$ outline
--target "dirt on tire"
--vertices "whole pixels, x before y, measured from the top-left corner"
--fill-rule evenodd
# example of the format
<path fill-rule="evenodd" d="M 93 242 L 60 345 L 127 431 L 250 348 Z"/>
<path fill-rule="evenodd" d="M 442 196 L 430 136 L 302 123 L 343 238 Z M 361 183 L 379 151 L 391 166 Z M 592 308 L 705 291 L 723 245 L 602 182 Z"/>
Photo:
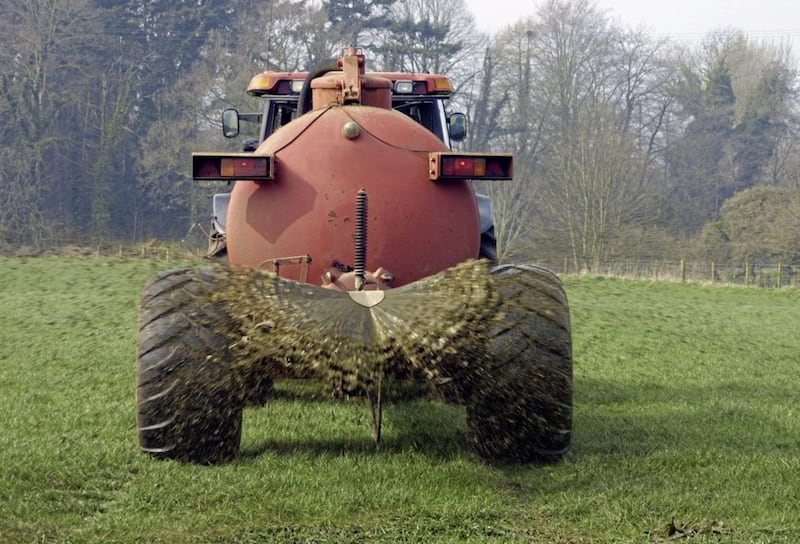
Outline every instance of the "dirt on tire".
<path fill-rule="evenodd" d="M 572 422 L 572 367 L 571 334 L 567 299 L 561 282 L 553 273 L 543 268 L 527 265 L 496 267 L 493 272 L 501 298 L 500 309 L 504 314 L 504 324 L 494 329 L 490 337 L 486 367 L 478 370 L 472 381 L 467 402 L 468 424 L 471 430 L 473 446 L 480 455 L 488 459 L 511 462 L 549 461 L 560 458 L 570 446 Z"/>
<path fill-rule="evenodd" d="M 136 374 L 137 396 L 137 417 L 140 446 L 143 451 L 156 457 L 184 460 L 204 464 L 222 463 L 233 458 L 238 451 L 241 435 L 243 401 L 223 330 L 228 319 L 223 310 L 211 301 L 216 285 L 216 271 L 209 269 L 185 269 L 166 272 L 156 277 L 145 288 L 140 315 Z"/>

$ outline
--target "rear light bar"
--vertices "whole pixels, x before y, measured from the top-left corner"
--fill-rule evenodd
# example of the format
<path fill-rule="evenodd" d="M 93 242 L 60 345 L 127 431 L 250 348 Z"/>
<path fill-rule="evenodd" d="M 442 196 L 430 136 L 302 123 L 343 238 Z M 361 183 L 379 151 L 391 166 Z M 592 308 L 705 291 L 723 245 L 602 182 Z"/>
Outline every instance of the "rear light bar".
<path fill-rule="evenodd" d="M 452 84 L 448 78 L 441 76 L 435 76 L 426 80 L 428 93 L 451 93 L 453 90 Z"/>
<path fill-rule="evenodd" d="M 242 179 L 260 181 L 273 180 L 273 156 L 255 155 L 251 153 L 229 153 L 223 154 L 201 153 L 192 153 L 193 179 L 198 180 L 222 180 L 226 181 Z"/>
<path fill-rule="evenodd" d="M 429 154 L 429 179 L 433 181 L 460 180 L 466 179 L 487 180 L 511 180 L 513 175 L 513 155 L 506 153 L 501 154 L 467 153 L 436 152 Z"/>

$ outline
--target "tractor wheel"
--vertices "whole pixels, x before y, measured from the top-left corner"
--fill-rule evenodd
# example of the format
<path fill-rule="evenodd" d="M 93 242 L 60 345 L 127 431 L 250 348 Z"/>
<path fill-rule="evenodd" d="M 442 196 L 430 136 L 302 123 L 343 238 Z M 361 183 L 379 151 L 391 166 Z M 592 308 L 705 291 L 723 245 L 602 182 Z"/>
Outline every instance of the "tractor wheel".
<path fill-rule="evenodd" d="M 146 285 L 140 314 L 137 365 L 137 422 L 141 450 L 155 457 L 175 459 L 205 464 L 218 464 L 232 459 L 238 451 L 241 437 L 243 403 L 223 333 L 227 317 L 222 309 L 210 300 L 216 286 L 213 270 L 184 269 L 165 272 Z"/>
<path fill-rule="evenodd" d="M 571 336 L 567 299 L 561 282 L 554 274 L 543 268 L 525 265 L 503 265 L 492 270 L 497 282 L 505 324 L 491 331 L 486 365 L 473 376 L 467 403 L 468 423 L 475 449 L 484 458 L 505 462 L 520 462 L 557 460 L 566 452 L 570 443 L 572 420 L 572 367 Z"/>

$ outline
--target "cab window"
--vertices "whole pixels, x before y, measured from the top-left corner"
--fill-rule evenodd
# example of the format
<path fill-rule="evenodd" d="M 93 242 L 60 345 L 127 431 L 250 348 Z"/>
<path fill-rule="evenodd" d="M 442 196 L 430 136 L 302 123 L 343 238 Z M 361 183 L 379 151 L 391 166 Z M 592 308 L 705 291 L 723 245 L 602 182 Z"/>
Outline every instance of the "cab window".
<path fill-rule="evenodd" d="M 394 109 L 405 114 L 429 130 L 442 140 L 443 136 L 440 124 L 439 112 L 435 101 L 431 100 L 408 100 L 410 101 L 396 102 L 392 105 Z"/>
<path fill-rule="evenodd" d="M 296 116 L 298 103 L 295 101 L 281 101 L 271 100 L 268 109 L 267 119 L 265 129 L 265 136 L 269 136 L 279 128 L 291 122 Z"/>

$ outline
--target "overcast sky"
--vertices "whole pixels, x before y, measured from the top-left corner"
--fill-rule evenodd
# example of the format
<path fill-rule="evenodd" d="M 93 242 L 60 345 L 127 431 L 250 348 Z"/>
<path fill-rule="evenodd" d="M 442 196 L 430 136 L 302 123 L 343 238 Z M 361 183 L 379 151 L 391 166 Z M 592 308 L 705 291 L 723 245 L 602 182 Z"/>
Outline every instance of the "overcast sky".
<path fill-rule="evenodd" d="M 743 30 L 752 38 L 773 40 L 792 39 L 795 56 L 800 56 L 800 0 L 595 0 L 596 6 L 606 11 L 610 17 L 617 20 L 627 27 L 636 28 L 642 26 L 656 36 L 667 36 L 680 41 L 699 41 L 711 30 L 732 27 Z M 544 0 L 465 0 L 480 30 L 493 33 L 512 23 L 533 15 Z"/>

